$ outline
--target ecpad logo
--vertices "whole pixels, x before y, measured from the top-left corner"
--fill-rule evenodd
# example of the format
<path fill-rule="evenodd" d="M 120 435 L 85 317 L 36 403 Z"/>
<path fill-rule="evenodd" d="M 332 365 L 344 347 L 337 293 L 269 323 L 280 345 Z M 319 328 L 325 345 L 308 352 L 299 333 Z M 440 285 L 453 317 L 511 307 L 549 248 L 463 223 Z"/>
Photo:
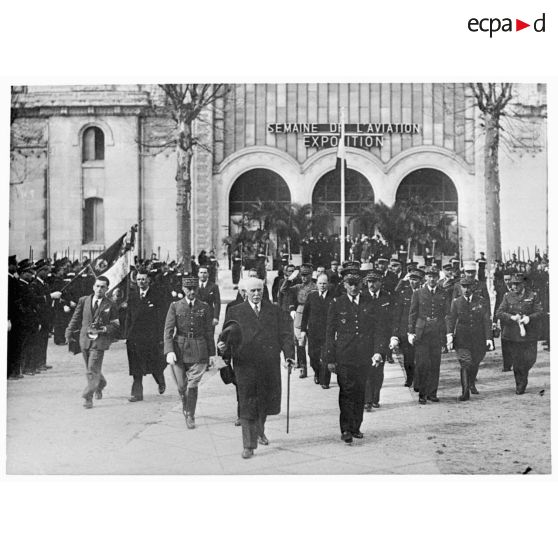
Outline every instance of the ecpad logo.
<path fill-rule="evenodd" d="M 493 34 L 499 32 L 507 32 L 520 31 L 532 25 L 519 19 L 515 18 L 515 30 L 513 26 L 512 18 L 480 18 L 482 19 L 472 18 L 468 20 L 468 30 L 472 32 L 488 32 L 491 39 Z M 542 16 L 534 21 L 532 27 L 535 32 L 545 32 L 545 12 Z"/>

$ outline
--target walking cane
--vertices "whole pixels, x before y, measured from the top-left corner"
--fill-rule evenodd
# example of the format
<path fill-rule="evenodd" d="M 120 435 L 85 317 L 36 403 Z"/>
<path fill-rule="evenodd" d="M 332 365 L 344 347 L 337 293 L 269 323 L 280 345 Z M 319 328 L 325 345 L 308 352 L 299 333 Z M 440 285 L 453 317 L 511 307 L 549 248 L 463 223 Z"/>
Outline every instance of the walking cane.
<path fill-rule="evenodd" d="M 292 369 L 292 364 L 289 362 L 287 362 L 287 371 L 288 375 L 287 380 L 287 422 L 286 433 L 289 433 L 289 423 L 290 401 L 290 380 Z"/>

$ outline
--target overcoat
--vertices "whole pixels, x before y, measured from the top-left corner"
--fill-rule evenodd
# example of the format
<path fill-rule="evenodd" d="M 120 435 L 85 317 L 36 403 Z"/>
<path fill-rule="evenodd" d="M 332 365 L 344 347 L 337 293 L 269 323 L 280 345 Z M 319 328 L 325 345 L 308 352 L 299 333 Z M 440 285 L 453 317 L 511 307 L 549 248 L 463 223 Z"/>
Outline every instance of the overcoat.
<path fill-rule="evenodd" d="M 514 342 L 536 342 L 539 336 L 540 320 L 543 314 L 543 308 L 537 293 L 526 288 L 521 295 L 513 291 L 506 293 L 498 310 L 496 316 L 503 323 L 502 339 Z M 526 333 L 525 337 L 521 337 L 519 325 L 510 318 L 515 314 L 526 315 L 530 317 L 530 323 L 525 326 Z"/>
<path fill-rule="evenodd" d="M 236 376 L 239 405 L 239 417 L 243 419 L 255 419 L 260 415 L 274 415 L 280 413 L 281 403 L 281 385 L 280 354 L 282 350 L 285 358 L 294 359 L 294 345 L 291 325 L 285 314 L 275 305 L 263 299 L 258 317 L 248 301 L 229 308 L 226 320 L 234 320 L 240 325 L 242 342 L 231 355 Z"/>

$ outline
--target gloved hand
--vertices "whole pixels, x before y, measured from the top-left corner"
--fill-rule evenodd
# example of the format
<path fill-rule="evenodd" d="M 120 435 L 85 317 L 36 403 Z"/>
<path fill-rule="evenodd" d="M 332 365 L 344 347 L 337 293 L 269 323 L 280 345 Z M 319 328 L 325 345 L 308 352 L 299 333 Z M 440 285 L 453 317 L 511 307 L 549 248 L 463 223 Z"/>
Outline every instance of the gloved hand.
<path fill-rule="evenodd" d="M 68 305 L 64 305 L 63 308 L 63 309 L 65 313 L 69 313 L 71 309 L 70 308 Z"/>
<path fill-rule="evenodd" d="M 329 372 L 334 373 L 336 372 L 336 367 L 335 363 L 329 363 L 328 362 L 327 367 L 329 371 Z"/>
<path fill-rule="evenodd" d="M 372 357 L 372 366 L 374 366 L 376 367 L 382 364 L 383 360 L 381 355 L 379 353 L 375 353 Z"/>
<path fill-rule="evenodd" d="M 288 281 L 293 281 L 299 274 L 299 270 L 294 270 L 292 274 L 288 277 Z"/>
<path fill-rule="evenodd" d="M 448 350 L 449 351 L 453 350 L 453 341 L 454 337 L 452 333 L 450 333 L 446 335 L 447 341 L 446 345 Z"/>
<path fill-rule="evenodd" d="M 210 358 L 209 356 L 209 368 L 213 368 L 215 365 L 215 357 L 211 356 Z"/>
<path fill-rule="evenodd" d="M 486 341 L 486 346 L 489 351 L 495 350 L 494 349 L 494 345 L 493 341 L 489 339 L 489 340 Z"/>
<path fill-rule="evenodd" d="M 219 321 L 219 320 L 215 318 L 212 320 L 213 326 L 214 326 L 218 325 Z"/>
<path fill-rule="evenodd" d="M 525 325 L 529 324 L 530 320 L 529 316 L 528 315 L 524 315 L 520 320 L 520 323 L 523 323 Z"/>
<path fill-rule="evenodd" d="M 519 323 L 519 322 L 521 318 L 522 317 L 518 314 L 511 316 L 511 320 L 512 320 Z"/>
<path fill-rule="evenodd" d="M 222 341 L 219 341 L 217 344 L 217 348 L 220 353 L 222 353 L 226 348 L 226 343 Z"/>
<path fill-rule="evenodd" d="M 166 362 L 171 365 L 176 364 L 176 356 L 174 352 L 169 352 L 166 356 Z"/>
<path fill-rule="evenodd" d="M 397 349 L 399 346 L 399 341 L 398 337 L 392 336 L 394 337 L 391 337 L 389 345 L 389 349 L 392 350 Z"/>
<path fill-rule="evenodd" d="M 408 333 L 408 341 L 410 345 L 414 345 L 414 343 L 416 339 L 416 334 L 410 333 Z"/>
<path fill-rule="evenodd" d="M 295 320 L 296 316 L 296 311 L 294 310 L 293 309 L 290 313 L 290 315 L 293 321 Z"/>
<path fill-rule="evenodd" d="M 295 363 L 294 359 L 290 358 L 287 358 L 286 361 L 287 365 L 290 365 L 292 368 L 295 364 Z"/>
<path fill-rule="evenodd" d="M 50 297 L 55 300 L 60 299 L 62 294 L 61 291 L 54 291 L 50 293 Z"/>
<path fill-rule="evenodd" d="M 70 306 L 73 308 L 77 306 L 77 305 L 74 301 L 70 301 Z"/>

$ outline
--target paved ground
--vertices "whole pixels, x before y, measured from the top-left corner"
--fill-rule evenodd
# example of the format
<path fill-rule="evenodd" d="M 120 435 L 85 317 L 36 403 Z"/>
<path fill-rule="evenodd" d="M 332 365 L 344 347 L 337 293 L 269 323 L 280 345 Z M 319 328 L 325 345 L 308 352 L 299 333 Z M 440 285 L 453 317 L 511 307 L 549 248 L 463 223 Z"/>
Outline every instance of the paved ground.
<path fill-rule="evenodd" d="M 349 446 L 338 439 L 338 386 L 333 382 L 331 390 L 323 390 L 309 378 L 302 380 L 294 373 L 291 377 L 291 409 L 290 434 L 286 434 L 286 370 L 283 371 L 283 414 L 268 419 L 266 433 L 271 442 L 268 447 L 259 447 L 254 458 L 243 461 L 240 428 L 234 426 L 236 403 L 234 388 L 223 384 L 216 370 L 207 372 L 200 388 L 195 431 L 186 429 L 174 383 L 167 373 L 168 390 L 160 396 L 151 377 L 145 379 L 145 401 L 133 404 L 127 401 L 131 384 L 128 374 L 124 342 L 120 341 L 106 354 L 104 367 L 108 384 L 102 401 L 96 401 L 93 410 L 84 410 L 80 396 L 84 382 L 82 356 L 72 357 L 65 347 L 49 345 L 49 361 L 53 369 L 43 374 L 7 383 L 7 473 L 12 474 L 374 474 L 429 474 L 450 473 L 519 474 L 530 468 L 531 473 L 551 473 L 550 446 L 550 388 L 549 353 L 541 350 L 525 396 L 514 395 L 513 373 L 500 372 L 500 351 L 488 354 L 479 374 L 480 395 L 465 404 L 457 401 L 460 390 L 455 354 L 444 355 L 439 394 L 442 402 L 419 407 L 416 394 L 404 386 L 400 364 L 387 365 L 380 409 L 365 414 L 362 430 L 366 436 Z"/>

